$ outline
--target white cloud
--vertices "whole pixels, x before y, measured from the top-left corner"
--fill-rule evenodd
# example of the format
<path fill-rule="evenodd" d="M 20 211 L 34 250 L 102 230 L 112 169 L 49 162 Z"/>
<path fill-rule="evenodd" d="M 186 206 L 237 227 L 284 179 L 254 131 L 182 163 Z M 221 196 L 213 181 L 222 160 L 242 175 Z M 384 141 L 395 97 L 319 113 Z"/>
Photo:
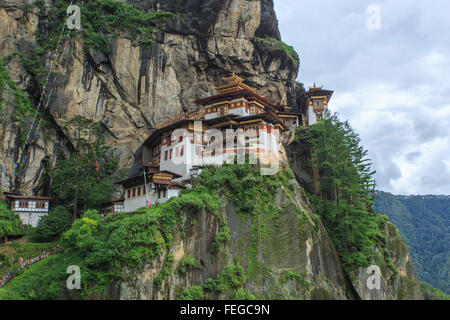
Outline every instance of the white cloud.
<path fill-rule="evenodd" d="M 450 20 L 447 16 L 450 3 L 444 0 L 435 0 L 431 6 L 429 2 L 419 0 L 375 1 L 326 0 L 320 1 L 274 0 L 283 40 L 292 45 L 299 52 L 301 61 L 299 80 L 307 86 L 315 82 L 335 91 L 330 107 L 332 111 L 338 111 L 344 119 L 349 119 L 351 124 L 360 134 L 364 146 L 368 151 L 377 172 L 376 178 L 380 189 L 403 194 L 450 194 L 450 76 L 450 45 L 447 32 L 450 28 Z M 369 30 L 366 26 L 366 7 L 375 3 L 381 7 L 381 30 Z"/>

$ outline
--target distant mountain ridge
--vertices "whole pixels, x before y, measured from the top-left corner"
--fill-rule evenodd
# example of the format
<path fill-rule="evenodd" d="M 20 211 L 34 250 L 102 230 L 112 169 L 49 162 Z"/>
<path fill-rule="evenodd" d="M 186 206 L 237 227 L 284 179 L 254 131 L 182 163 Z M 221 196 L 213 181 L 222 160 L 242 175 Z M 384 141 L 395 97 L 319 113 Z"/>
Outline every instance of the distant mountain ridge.
<path fill-rule="evenodd" d="M 379 212 L 388 216 L 392 223 L 398 228 L 410 251 L 415 269 L 420 280 L 428 283 L 448 294 L 450 293 L 450 196 L 446 195 L 423 195 L 415 196 L 395 195 L 386 192 L 378 191 L 375 203 L 375 209 Z"/>

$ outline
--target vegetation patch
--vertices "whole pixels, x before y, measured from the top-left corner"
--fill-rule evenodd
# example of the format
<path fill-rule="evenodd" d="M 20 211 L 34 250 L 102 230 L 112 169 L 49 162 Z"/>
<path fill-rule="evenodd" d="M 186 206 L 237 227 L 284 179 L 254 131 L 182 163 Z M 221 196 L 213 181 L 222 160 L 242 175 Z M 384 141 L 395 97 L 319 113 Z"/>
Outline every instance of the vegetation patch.
<path fill-rule="evenodd" d="M 411 255 L 415 270 L 419 279 L 428 283 L 441 290 L 445 293 L 450 293 L 450 279 L 449 275 L 450 265 L 450 234 L 447 229 L 450 224 L 450 217 L 448 208 L 450 207 L 450 196 L 438 195 L 404 196 L 377 191 L 375 202 L 375 209 L 380 212 L 387 214 L 390 220 L 399 230 L 402 237 L 405 241 Z M 396 245 L 402 250 L 402 246 Z"/>
<path fill-rule="evenodd" d="M 177 296 L 177 300 L 200 300 L 204 299 L 204 294 L 203 287 L 201 286 L 195 285 L 197 286 L 192 286 L 188 288 L 184 288 Z"/>
<path fill-rule="evenodd" d="M 246 266 L 249 279 L 254 280 L 263 275 L 266 269 L 258 260 L 260 249 L 259 243 L 277 228 L 271 227 L 284 211 L 275 207 L 276 196 L 281 189 L 291 191 L 286 187 L 295 177 L 290 168 L 281 168 L 277 174 L 272 176 L 261 176 L 259 167 L 248 164 L 241 165 L 224 165 L 220 167 L 211 167 L 203 171 L 199 178 L 197 183 L 204 186 L 209 190 L 214 190 L 218 194 L 222 194 L 232 203 L 238 214 L 245 219 L 251 219 L 250 240 L 250 246 L 247 251 Z M 229 239 L 229 229 L 226 227 L 222 227 L 216 238 L 215 244 L 216 250 L 221 248 L 216 245 Z"/>
<path fill-rule="evenodd" d="M 281 284 L 285 284 L 289 282 L 293 281 L 297 283 L 297 289 L 302 291 L 309 290 L 313 285 L 312 283 L 305 279 L 296 272 L 290 270 L 286 270 L 282 272 L 280 279 Z"/>
<path fill-rule="evenodd" d="M 8 90 L 12 93 L 15 98 L 14 100 L 15 106 L 14 110 L 16 111 L 12 119 L 24 124 L 24 117 L 28 115 L 28 116 L 33 114 L 34 109 L 28 97 L 20 90 L 15 82 L 11 78 L 6 68 L 5 63 L 5 59 L 0 58 L 0 109 L 4 108 L 3 107 L 2 102 L 4 93 Z"/>
<path fill-rule="evenodd" d="M 216 234 L 213 245 L 214 252 L 219 252 L 222 245 L 226 243 L 226 242 L 230 240 L 230 230 L 228 226 L 225 225 L 220 228 L 220 230 Z"/>
<path fill-rule="evenodd" d="M 0 201 L 0 241 L 6 242 L 8 237 L 13 237 L 24 235 L 24 229 L 19 217 L 19 216 L 9 209 L 6 202 Z"/>
<path fill-rule="evenodd" d="M 172 233 L 182 222 L 189 210 L 204 210 L 216 215 L 219 205 L 218 195 L 200 185 L 192 189 L 181 192 L 179 197 L 172 198 L 166 203 L 139 210 L 134 213 L 119 213 L 100 218 L 96 210 L 87 210 L 80 219 L 76 221 L 68 231 L 63 234 L 61 242 L 62 250 L 60 254 L 37 264 L 45 263 L 46 268 L 30 268 L 25 274 L 20 276 L 0 290 L 11 292 L 9 288 L 14 288 L 18 293 L 12 295 L 10 299 L 57 299 L 65 291 L 66 271 L 69 265 L 78 265 L 82 271 L 82 288 L 77 294 L 77 298 L 84 298 L 101 297 L 107 285 L 115 281 L 123 281 L 128 277 L 124 272 L 125 267 L 132 272 L 137 273 L 143 270 L 147 264 L 165 251 L 169 249 L 173 239 Z M 173 271 L 173 257 L 169 255 L 161 272 L 155 281 L 156 286 L 160 285 Z M 33 283 L 29 283 L 19 279 L 27 279 Z M 37 269 L 41 273 L 34 273 Z M 28 289 L 21 288 L 22 285 Z"/>
<path fill-rule="evenodd" d="M 174 258 L 173 255 L 169 254 L 163 268 L 162 269 L 156 278 L 155 277 L 154 284 L 157 286 L 155 287 L 160 287 L 162 283 L 167 277 L 173 273 L 173 262 Z"/>
<path fill-rule="evenodd" d="M 114 282 L 126 280 L 129 276 L 143 271 L 146 265 L 171 248 L 174 232 L 181 232 L 188 217 L 194 217 L 201 209 L 217 217 L 220 204 L 219 194 L 223 194 L 237 207 L 238 214 L 253 219 L 260 219 L 256 229 L 252 230 L 252 247 L 255 253 L 250 255 L 249 261 L 257 263 L 258 241 L 269 233 L 268 223 L 279 215 L 280 211 L 274 206 L 275 196 L 284 185 L 294 177 L 290 169 L 286 168 L 273 177 L 261 176 L 258 167 L 250 165 L 227 165 L 219 168 L 205 168 L 199 178 L 194 188 L 181 191 L 179 195 L 162 204 L 140 209 L 133 213 L 119 213 L 100 218 L 96 210 L 88 210 L 62 236 L 61 243 L 62 251 L 57 256 L 45 261 L 46 268 L 39 269 L 44 275 L 33 274 L 36 278 L 29 284 L 25 284 L 20 278 L 30 279 L 35 269 L 28 269 L 27 276 L 21 275 L 0 291 L 15 288 L 18 293 L 13 297 L 24 299 L 33 299 L 37 298 L 56 299 L 65 291 L 66 270 L 69 265 L 79 265 L 82 271 L 82 290 L 76 293 L 78 298 L 102 297 L 108 285 Z M 225 268 L 216 279 L 211 279 L 202 286 L 203 296 L 220 295 L 238 299 L 253 297 L 245 291 L 243 285 L 247 277 L 240 264 Z M 163 268 L 155 281 L 155 286 L 160 286 L 167 277 L 174 272 L 172 256 L 168 256 Z M 186 255 L 180 262 L 177 272 L 181 274 L 199 267 L 198 262 Z M 230 230 L 223 222 L 213 244 L 218 248 L 230 238 Z M 180 293 L 180 298 L 198 297 L 201 291 L 195 288 Z M 264 266 L 252 268 L 250 262 L 248 268 L 254 271 L 253 276 L 260 270 L 266 272 Z M 32 291 L 19 288 L 22 285 L 28 288 L 32 287 Z M 46 280 L 46 284 L 42 283 L 41 278 Z"/>
<path fill-rule="evenodd" d="M 252 300 L 256 298 L 253 295 L 244 289 L 244 284 L 247 278 L 244 270 L 238 263 L 224 268 L 223 270 L 216 279 L 208 278 L 202 286 L 191 286 L 190 288 L 184 289 L 177 295 L 177 300 L 209 300 L 216 296 L 224 299 L 245 300 Z"/>
<path fill-rule="evenodd" d="M 255 37 L 254 42 L 267 51 L 271 51 L 280 50 L 284 51 L 291 60 L 294 66 L 297 68 L 299 67 L 299 57 L 297 53 L 292 46 L 289 45 L 280 40 L 273 38 L 269 38 L 271 37 L 265 38 Z"/>
<path fill-rule="evenodd" d="M 67 158 L 62 152 L 59 156 L 57 166 L 50 173 L 52 180 L 51 187 L 53 191 L 58 197 L 61 204 L 68 208 L 72 208 L 72 222 L 79 217 L 80 208 L 84 212 L 88 209 L 102 209 L 103 203 L 110 200 L 114 187 L 111 176 L 115 173 L 118 161 L 107 157 L 107 153 L 109 148 L 106 144 L 106 138 L 101 123 L 79 116 L 74 116 L 66 124 L 72 131 L 74 151 Z"/>
<path fill-rule="evenodd" d="M 8 272 L 16 270 L 19 266 L 19 259 L 22 258 L 25 260 L 31 259 L 43 254 L 44 251 L 49 252 L 55 245 L 55 243 L 32 243 L 15 241 L 15 242 L 0 246 L 0 276 L 2 277 Z"/>
<path fill-rule="evenodd" d="M 57 240 L 61 235 L 63 233 L 69 229 L 71 225 L 71 213 L 63 206 L 58 206 L 50 211 L 48 215 L 41 218 L 39 222 L 37 227 L 31 230 L 29 239 L 33 242 L 48 242 Z"/>
<path fill-rule="evenodd" d="M 324 118 L 307 130 L 297 130 L 297 139 L 307 138 L 312 147 L 312 165 L 320 174 L 320 195 L 309 195 L 309 201 L 321 218 L 340 255 L 344 268 L 353 277 L 360 267 L 368 267 L 375 258 L 375 247 L 383 248 L 386 244 L 385 226 L 388 217 L 377 214 L 373 209 L 374 171 L 370 169 L 371 163 L 366 157 L 368 152 L 360 146 L 360 138 L 347 121 L 345 122 L 340 121 L 337 115 L 327 112 Z M 390 260 L 388 250 L 384 256 L 391 269 L 396 270 Z"/>
<path fill-rule="evenodd" d="M 445 293 L 438 289 L 433 287 L 432 285 L 421 281 L 420 283 L 422 292 L 425 300 L 450 300 L 450 295 L 445 294 Z"/>
<path fill-rule="evenodd" d="M 179 274 L 185 274 L 190 271 L 198 269 L 200 269 L 200 263 L 193 257 L 189 255 L 185 255 L 180 261 L 177 268 Z"/>
<path fill-rule="evenodd" d="M 143 9 L 124 1 L 104 0 L 100 0 L 93 2 L 78 3 L 81 9 L 82 29 L 75 33 L 79 33 L 83 36 L 87 48 L 90 48 L 107 53 L 110 49 L 109 44 L 110 37 L 127 36 L 132 39 L 137 39 L 138 42 L 145 45 L 154 44 L 163 24 L 174 15 L 170 12 L 159 11 L 157 12 L 147 12 Z M 66 10 L 71 1 L 58 1 L 55 6 L 50 7 L 49 16 L 48 18 L 54 20 L 53 24 L 57 26 L 48 39 L 46 47 L 53 47 L 59 36 L 60 29 L 62 26 L 66 16 Z M 41 3 L 40 8 L 44 8 Z"/>

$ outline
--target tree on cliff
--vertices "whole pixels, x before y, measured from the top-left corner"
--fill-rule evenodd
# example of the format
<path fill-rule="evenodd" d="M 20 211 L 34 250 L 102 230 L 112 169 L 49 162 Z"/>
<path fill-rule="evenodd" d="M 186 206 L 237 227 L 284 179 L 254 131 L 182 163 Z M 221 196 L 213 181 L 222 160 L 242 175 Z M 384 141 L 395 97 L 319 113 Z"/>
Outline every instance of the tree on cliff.
<path fill-rule="evenodd" d="M 33 242 L 50 242 L 56 240 L 61 234 L 69 229 L 71 225 L 71 213 L 63 206 L 57 206 L 51 210 L 47 216 L 43 216 L 40 220 L 36 228 L 32 228 L 30 235 L 30 240 Z"/>
<path fill-rule="evenodd" d="M 23 230 L 21 222 L 19 216 L 9 209 L 5 202 L 0 202 L 0 239 L 3 239 L 5 243 L 8 236 L 14 236 L 23 235 Z"/>
<path fill-rule="evenodd" d="M 337 115 L 328 113 L 315 125 L 309 128 L 308 136 L 312 146 L 312 158 L 313 166 L 319 171 L 320 197 L 311 196 L 312 204 L 322 217 L 327 229 L 335 243 L 347 270 L 355 270 L 355 268 L 369 265 L 373 257 L 373 248 L 378 242 L 384 240 L 379 228 L 385 220 L 384 216 L 377 215 L 373 210 L 373 200 L 371 196 L 375 185 L 373 177 L 375 172 L 371 170 L 371 162 L 367 157 L 367 152 L 360 144 L 361 140 L 358 135 L 351 127 L 348 121 L 342 122 Z"/>
<path fill-rule="evenodd" d="M 73 206 L 73 221 L 78 217 L 80 204 L 82 204 L 84 212 L 89 208 L 99 208 L 103 202 L 108 201 L 113 191 L 113 184 L 110 177 L 117 165 L 117 160 L 105 160 L 108 148 L 105 143 L 105 138 L 99 123 L 94 122 L 81 116 L 76 116 L 68 121 L 67 125 L 74 130 L 74 151 L 69 157 L 62 160 L 52 174 L 52 188 L 62 202 L 67 206 Z"/>

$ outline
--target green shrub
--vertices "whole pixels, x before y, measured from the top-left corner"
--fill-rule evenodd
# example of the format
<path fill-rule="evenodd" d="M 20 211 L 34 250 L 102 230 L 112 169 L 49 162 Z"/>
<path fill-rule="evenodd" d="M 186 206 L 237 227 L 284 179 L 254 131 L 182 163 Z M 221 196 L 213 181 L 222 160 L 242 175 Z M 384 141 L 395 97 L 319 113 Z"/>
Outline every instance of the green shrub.
<path fill-rule="evenodd" d="M 7 204 L 4 202 L 0 202 L 0 240 L 9 236 L 19 236 L 24 234 L 24 230 L 21 222 L 19 216 L 9 209 Z"/>
<path fill-rule="evenodd" d="M 10 77 L 5 65 L 5 59 L 0 58 L 0 110 L 2 107 L 2 98 L 3 94 L 7 88 L 12 92 L 15 98 L 14 102 L 15 106 L 14 110 L 15 110 L 14 120 L 24 123 L 25 116 L 29 116 L 33 114 L 34 110 L 32 105 L 28 97 L 22 92 L 14 81 Z"/>
<path fill-rule="evenodd" d="M 183 289 L 177 296 L 177 299 L 180 300 L 199 300 L 203 299 L 204 294 L 203 292 L 203 288 L 200 286 L 191 286 L 191 287 L 187 289 Z"/>
<path fill-rule="evenodd" d="M 191 270 L 198 269 L 200 269 L 200 263 L 193 257 L 189 255 L 185 255 L 180 261 L 177 269 L 180 274 L 184 274 Z"/>
<path fill-rule="evenodd" d="M 222 226 L 219 231 L 216 235 L 214 240 L 213 247 L 215 251 L 216 252 L 220 251 L 220 249 L 222 245 L 223 244 L 230 240 L 230 230 L 228 226 Z"/>
<path fill-rule="evenodd" d="M 263 48 L 267 51 L 283 50 L 290 59 L 291 59 L 294 66 L 297 67 L 299 66 L 299 62 L 298 55 L 292 46 L 288 45 L 282 41 L 275 38 L 270 38 L 272 37 L 265 38 L 255 37 L 254 42 Z"/>
<path fill-rule="evenodd" d="M 256 299 L 254 295 L 242 288 L 238 289 L 239 290 L 234 291 L 230 297 L 231 300 L 254 300 Z"/>
<path fill-rule="evenodd" d="M 245 282 L 247 278 L 244 269 L 238 264 L 225 267 L 216 279 L 209 278 L 204 282 L 202 286 L 193 286 L 188 289 L 184 289 L 176 298 L 180 300 L 194 300 L 207 299 L 211 298 L 211 294 L 218 294 L 223 295 L 227 298 L 237 300 L 253 300 L 255 297 L 243 288 Z"/>
<path fill-rule="evenodd" d="M 283 271 L 280 278 L 280 283 L 285 284 L 291 281 L 296 281 L 298 285 L 302 286 L 299 288 L 303 289 L 304 288 L 308 289 L 313 286 L 313 284 L 305 279 L 296 272 L 290 270 L 287 270 Z"/>
<path fill-rule="evenodd" d="M 162 283 L 167 277 L 173 273 L 173 263 L 174 259 L 173 255 L 171 255 L 169 254 L 165 263 L 162 269 L 156 278 L 155 277 L 154 284 L 158 287 L 160 287 Z"/>
<path fill-rule="evenodd" d="M 107 53 L 109 50 L 109 38 L 124 35 L 133 39 L 137 39 L 140 43 L 147 44 L 155 43 L 156 34 L 161 31 L 162 24 L 174 15 L 170 12 L 159 11 L 147 13 L 145 10 L 124 1 L 104 0 L 97 0 L 99 1 L 88 2 L 77 4 L 81 7 L 82 28 L 80 32 L 85 40 L 85 44 L 89 48 Z M 61 25 L 65 18 L 65 11 L 70 1 L 62 1 L 50 10 L 50 17 L 56 21 Z M 53 32 L 52 41 L 58 34 L 57 32 Z M 56 31 L 59 31 L 58 27 Z"/>
<path fill-rule="evenodd" d="M 30 240 L 33 242 L 49 242 L 53 241 L 61 235 L 70 228 L 71 224 L 71 213 L 63 206 L 58 206 L 51 210 L 50 209 L 49 215 L 42 217 L 38 224 L 38 226 L 31 231 L 30 236 Z"/>

